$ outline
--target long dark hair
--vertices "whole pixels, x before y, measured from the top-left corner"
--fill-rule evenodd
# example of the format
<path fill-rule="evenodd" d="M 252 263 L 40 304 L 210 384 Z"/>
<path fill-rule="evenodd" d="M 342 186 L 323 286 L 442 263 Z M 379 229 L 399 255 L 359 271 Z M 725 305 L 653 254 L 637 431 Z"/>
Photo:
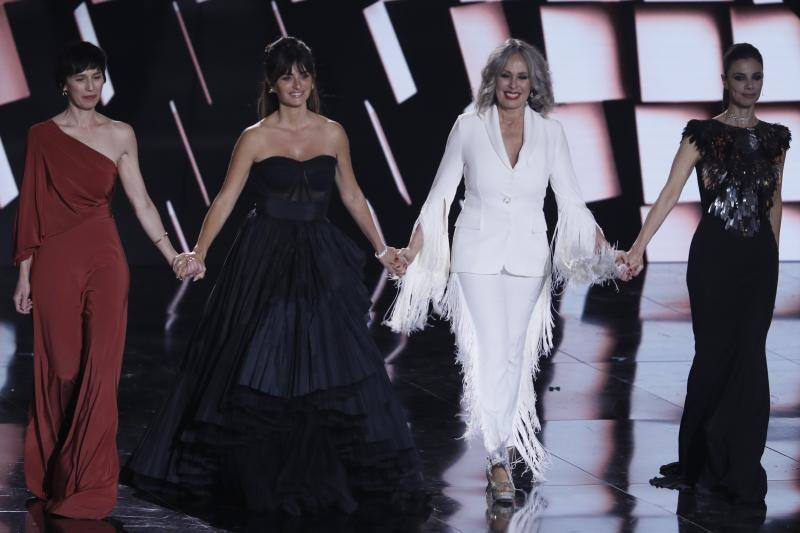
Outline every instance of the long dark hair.
<path fill-rule="evenodd" d="M 310 48 L 301 40 L 290 36 L 282 37 L 271 43 L 265 49 L 263 70 L 264 78 L 258 101 L 259 117 L 264 118 L 279 108 L 277 94 L 270 92 L 280 77 L 290 73 L 295 64 L 300 72 L 310 74 L 313 82 L 313 87 L 307 101 L 307 108 L 313 112 L 320 113 L 320 100 L 317 88 L 315 62 Z"/>
<path fill-rule="evenodd" d="M 754 59 L 763 67 L 763 59 L 759 50 L 751 44 L 747 43 L 735 43 L 727 50 L 723 56 L 723 77 L 727 77 L 729 71 L 733 62 L 744 59 Z M 723 110 L 727 109 L 729 102 L 729 91 L 723 88 L 723 101 L 722 99 Z"/>

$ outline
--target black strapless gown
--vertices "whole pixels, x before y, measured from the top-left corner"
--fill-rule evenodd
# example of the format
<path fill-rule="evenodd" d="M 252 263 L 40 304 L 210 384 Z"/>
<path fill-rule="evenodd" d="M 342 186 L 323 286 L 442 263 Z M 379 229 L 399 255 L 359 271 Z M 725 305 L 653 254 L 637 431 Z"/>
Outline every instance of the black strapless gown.
<path fill-rule="evenodd" d="M 371 300 L 362 281 L 363 255 L 356 245 L 324 217 L 334 184 L 335 158 L 325 155 L 302 161 L 276 156 L 255 164 L 250 178 L 256 182 L 258 202 L 246 219 L 228 255 L 185 357 L 176 385 L 125 468 L 125 482 L 177 504 L 232 506 L 254 513 L 284 512 L 296 516 L 337 509 L 347 514 L 372 505 L 389 505 L 394 509 L 412 508 L 422 502 L 420 463 L 402 407 L 393 392 L 380 354 L 365 324 Z"/>

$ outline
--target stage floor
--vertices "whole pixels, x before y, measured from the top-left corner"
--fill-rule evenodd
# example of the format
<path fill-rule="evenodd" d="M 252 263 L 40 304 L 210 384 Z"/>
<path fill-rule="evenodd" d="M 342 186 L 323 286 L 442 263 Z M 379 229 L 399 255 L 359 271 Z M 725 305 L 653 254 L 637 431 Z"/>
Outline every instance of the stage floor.
<path fill-rule="evenodd" d="M 542 440 L 553 456 L 547 480 L 533 488 L 512 519 L 500 516 L 489 523 L 484 496 L 484 453 L 480 444 L 457 440 L 464 427 L 459 417 L 460 378 L 452 357 L 453 342 L 446 324 L 440 322 L 406 342 L 380 326 L 373 327 L 377 342 L 387 356 L 387 370 L 407 410 L 423 461 L 435 508 L 421 531 L 477 532 L 482 531 L 681 533 L 712 531 L 800 532 L 800 263 L 781 264 L 776 310 L 767 345 L 772 409 L 767 445 L 762 461 L 769 479 L 766 519 L 749 510 L 736 510 L 689 498 L 679 501 L 677 492 L 653 488 L 647 483 L 661 464 L 677 459 L 677 433 L 693 347 L 684 264 L 656 264 L 632 284 L 601 288 L 569 287 L 556 303 L 560 311 L 556 352 L 543 364 L 537 385 L 543 423 Z M 211 284 L 206 282 L 181 288 L 166 269 L 140 268 L 132 270 L 128 338 L 120 390 L 120 453 L 124 462 L 166 393 Z M 8 299 L 0 312 L 0 531 L 42 531 L 24 505 L 30 496 L 25 489 L 22 471 L 22 442 L 26 408 L 32 389 L 31 319 L 15 315 L 10 302 L 16 271 L 0 270 L 0 293 Z M 58 520 L 57 531 L 226 531 L 141 499 L 123 486 L 111 521 L 97 524 Z M 380 316 L 391 298 L 389 286 L 377 303 Z"/>

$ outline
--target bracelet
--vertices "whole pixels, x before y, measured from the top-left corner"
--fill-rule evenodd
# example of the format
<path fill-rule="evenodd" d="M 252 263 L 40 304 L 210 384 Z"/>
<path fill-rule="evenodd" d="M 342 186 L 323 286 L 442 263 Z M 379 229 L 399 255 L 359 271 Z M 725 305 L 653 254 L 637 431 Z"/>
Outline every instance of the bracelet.
<path fill-rule="evenodd" d="M 156 245 L 160 242 L 166 237 L 168 236 L 168 232 L 165 231 L 157 240 L 152 243 L 155 245 Z"/>
<path fill-rule="evenodd" d="M 377 259 L 381 259 L 384 255 L 385 256 L 388 251 L 388 246 L 385 246 L 383 250 L 380 252 L 375 251 L 374 255 Z"/>

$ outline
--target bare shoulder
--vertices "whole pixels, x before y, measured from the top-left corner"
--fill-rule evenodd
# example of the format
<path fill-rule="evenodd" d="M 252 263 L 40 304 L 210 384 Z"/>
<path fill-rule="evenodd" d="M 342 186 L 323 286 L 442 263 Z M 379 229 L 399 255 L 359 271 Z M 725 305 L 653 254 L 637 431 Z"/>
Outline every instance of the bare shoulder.
<path fill-rule="evenodd" d="M 333 120 L 320 115 L 322 121 L 320 125 L 323 133 L 327 141 L 334 145 L 338 145 L 343 142 L 347 142 L 347 135 L 343 126 L 339 123 Z"/>
<path fill-rule="evenodd" d="M 269 142 L 270 137 L 276 133 L 277 128 L 266 119 L 263 119 L 245 128 L 240 135 L 239 142 L 247 144 L 264 144 Z"/>
<path fill-rule="evenodd" d="M 237 151 L 240 153 L 246 153 L 253 157 L 259 153 L 263 153 L 270 143 L 270 138 L 274 133 L 274 129 L 267 121 L 267 119 L 263 119 L 258 122 L 247 127 L 241 133 L 237 142 Z"/>
<path fill-rule="evenodd" d="M 108 140 L 115 148 L 120 153 L 126 153 L 135 148 L 136 144 L 136 138 L 134 130 L 132 126 L 122 121 L 113 120 L 100 114 L 94 135 Z"/>
<path fill-rule="evenodd" d="M 135 133 L 133 128 L 130 124 L 120 121 L 108 119 L 109 120 L 100 126 L 101 131 L 103 130 L 118 140 L 125 141 L 129 141 L 135 138 Z"/>

